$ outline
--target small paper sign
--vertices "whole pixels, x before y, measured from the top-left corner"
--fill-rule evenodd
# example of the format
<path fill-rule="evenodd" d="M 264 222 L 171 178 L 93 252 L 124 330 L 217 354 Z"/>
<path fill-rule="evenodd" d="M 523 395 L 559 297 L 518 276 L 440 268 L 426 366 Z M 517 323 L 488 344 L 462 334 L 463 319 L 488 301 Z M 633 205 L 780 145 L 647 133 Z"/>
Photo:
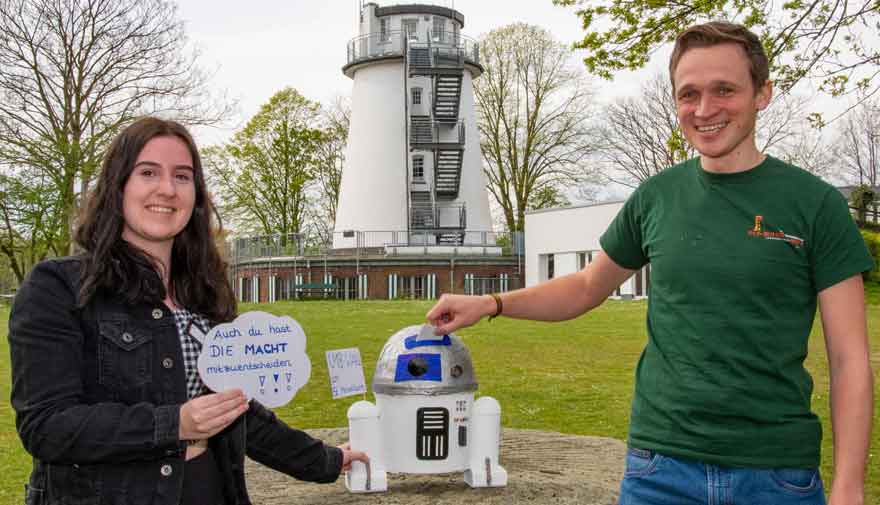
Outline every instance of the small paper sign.
<path fill-rule="evenodd" d="M 417 341 L 430 340 L 434 340 L 437 338 L 434 333 L 434 327 L 428 324 L 423 324 L 421 327 L 416 339 Z"/>
<path fill-rule="evenodd" d="M 366 393 L 366 389 L 361 358 L 358 347 L 345 349 L 327 351 L 326 355 L 332 395 L 333 399 Z"/>
<path fill-rule="evenodd" d="M 293 319 L 287 316 L 281 317 L 258 311 L 243 313 L 232 322 L 216 326 L 205 336 L 198 362 L 199 373 L 204 383 L 215 392 L 233 388 L 241 388 L 249 399 L 254 399 L 269 407 L 280 407 L 291 401 L 298 390 L 309 381 L 311 366 L 306 351 L 306 336 L 300 325 Z"/>

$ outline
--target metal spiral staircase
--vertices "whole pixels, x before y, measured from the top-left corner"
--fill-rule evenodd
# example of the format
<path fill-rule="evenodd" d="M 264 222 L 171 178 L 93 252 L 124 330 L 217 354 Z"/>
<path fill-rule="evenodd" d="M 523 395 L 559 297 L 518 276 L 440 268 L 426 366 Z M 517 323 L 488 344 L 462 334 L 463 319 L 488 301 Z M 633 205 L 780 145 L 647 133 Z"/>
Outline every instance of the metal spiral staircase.
<path fill-rule="evenodd" d="M 451 203 L 459 196 L 465 140 L 464 122 L 459 116 L 464 69 L 464 52 L 455 39 L 450 40 L 442 33 L 427 37 L 427 42 L 408 41 L 405 53 L 405 62 L 408 78 L 419 76 L 429 77 L 432 82 L 430 115 L 409 115 L 409 149 L 430 151 L 433 156 L 433 179 L 428 191 L 410 191 L 410 226 L 413 231 L 433 231 L 438 244 L 455 245 L 463 243 L 466 220 L 466 210 L 463 204 Z M 447 42 L 432 43 L 432 38 Z"/>

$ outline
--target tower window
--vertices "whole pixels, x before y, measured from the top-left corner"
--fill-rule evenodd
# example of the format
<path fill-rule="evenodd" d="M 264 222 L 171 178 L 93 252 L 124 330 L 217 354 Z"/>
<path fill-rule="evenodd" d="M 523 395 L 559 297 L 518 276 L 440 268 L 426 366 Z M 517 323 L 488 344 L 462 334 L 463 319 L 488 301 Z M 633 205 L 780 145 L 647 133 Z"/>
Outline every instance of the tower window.
<path fill-rule="evenodd" d="M 433 35 L 434 39 L 438 39 L 442 41 L 444 36 L 445 28 L 445 20 L 443 17 L 435 16 L 433 18 Z"/>
<path fill-rule="evenodd" d="M 403 29 L 408 39 L 417 39 L 417 31 L 418 19 L 404 19 L 402 21 Z"/>
<path fill-rule="evenodd" d="M 414 180 L 424 180 L 424 158 L 422 155 L 418 155 L 412 157 L 412 176 Z"/>
<path fill-rule="evenodd" d="M 413 105 L 417 105 L 421 104 L 422 89 L 417 87 L 411 88 L 412 102 Z"/>
<path fill-rule="evenodd" d="M 390 41 L 390 37 L 389 24 L 390 20 L 387 18 L 381 18 L 380 21 L 380 33 L 379 31 L 380 42 L 386 42 Z"/>

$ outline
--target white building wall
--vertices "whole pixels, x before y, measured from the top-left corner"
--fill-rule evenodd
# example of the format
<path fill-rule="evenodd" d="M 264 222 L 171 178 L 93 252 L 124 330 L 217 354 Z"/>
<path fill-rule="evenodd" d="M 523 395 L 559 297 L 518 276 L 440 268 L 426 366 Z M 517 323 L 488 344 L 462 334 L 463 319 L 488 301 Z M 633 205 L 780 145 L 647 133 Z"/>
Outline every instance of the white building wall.
<path fill-rule="evenodd" d="M 353 84 L 351 121 L 345 162 L 342 176 L 335 229 L 339 231 L 350 230 L 372 231 L 407 230 L 407 158 L 410 154 L 407 146 L 403 88 L 404 68 L 400 62 L 377 63 L 358 68 Z"/>
<path fill-rule="evenodd" d="M 528 287 L 547 280 L 549 254 L 553 256 L 554 270 L 554 278 L 569 274 L 578 270 L 578 253 L 597 252 L 601 250 L 599 239 L 623 206 L 623 201 L 528 212 L 525 217 L 525 282 Z M 634 296 L 636 292 L 635 278 L 631 277 L 620 286 L 620 296 Z M 646 278 L 644 268 L 641 277 Z"/>
<path fill-rule="evenodd" d="M 464 122 L 466 139 L 463 158 L 460 193 L 457 201 L 462 201 L 466 204 L 467 220 L 466 230 L 480 232 L 492 230 L 485 176 L 482 169 L 482 161 L 476 115 L 473 87 L 473 79 L 466 67 L 463 77 L 461 99 L 459 113 Z M 478 239 L 474 238 L 465 242 L 479 243 Z"/>
<path fill-rule="evenodd" d="M 577 254 L 574 252 L 564 253 L 556 254 L 554 258 L 555 268 L 554 277 L 556 277 L 577 271 Z"/>

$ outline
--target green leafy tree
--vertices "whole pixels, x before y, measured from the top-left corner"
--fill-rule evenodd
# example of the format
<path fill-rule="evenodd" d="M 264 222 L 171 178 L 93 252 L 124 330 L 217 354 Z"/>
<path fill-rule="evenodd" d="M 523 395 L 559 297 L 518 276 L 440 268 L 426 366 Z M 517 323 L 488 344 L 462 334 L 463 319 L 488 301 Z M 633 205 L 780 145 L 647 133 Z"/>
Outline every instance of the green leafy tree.
<path fill-rule="evenodd" d="M 34 170 L 9 170 L 5 173 L 0 173 L 0 251 L 6 268 L 17 284 L 21 283 L 28 272 L 37 262 L 49 256 L 56 256 L 64 252 L 57 249 L 57 235 L 64 227 L 61 221 L 62 215 L 58 210 L 61 204 L 59 196 L 53 190 L 55 185 L 46 175 Z"/>
<path fill-rule="evenodd" d="M 205 149 L 205 159 L 210 168 L 211 181 L 219 197 L 219 206 L 224 216 L 232 220 L 237 232 L 253 232 L 267 235 L 280 234 L 284 245 L 289 235 L 300 233 L 304 226 L 309 193 L 315 179 L 315 166 L 319 150 L 326 137 L 319 123 L 319 104 L 308 100 L 289 86 L 272 96 L 239 132 L 235 133 L 231 141 L 219 147 Z"/>
<path fill-rule="evenodd" d="M 571 205 L 570 200 L 562 193 L 560 189 L 552 186 L 544 186 L 533 192 L 530 198 L 529 205 L 529 209 L 536 210 L 560 207 Z"/>
<path fill-rule="evenodd" d="M 494 30 L 480 40 L 480 52 L 485 71 L 474 83 L 474 87 L 487 189 L 503 213 L 508 231 L 523 231 L 525 213 L 533 203 L 546 201 L 533 195 L 557 195 L 566 187 L 574 187 L 590 179 L 586 161 L 594 150 L 593 133 L 590 123 L 591 96 L 585 73 L 572 63 L 573 54 L 571 50 L 555 40 L 549 32 L 538 27 L 519 23 Z"/>
<path fill-rule="evenodd" d="M 581 19 L 586 36 L 574 46 L 589 51 L 584 61 L 590 72 L 608 79 L 619 70 L 635 70 L 644 66 L 653 52 L 662 45 L 674 40 L 678 33 L 694 24 L 720 18 L 730 19 L 748 26 L 759 35 L 771 60 L 771 75 L 779 87 L 786 92 L 803 78 L 817 79 L 823 91 L 836 96 L 856 90 L 878 89 L 872 79 L 877 75 L 880 56 L 875 36 L 880 26 L 880 0 L 864 0 L 853 2 L 830 0 L 803 1 L 791 0 L 779 4 L 764 0 L 702 0 L 687 2 L 673 2 L 662 0 L 553 0 L 556 5 L 577 6 L 576 15 Z M 823 122 L 822 115 L 816 114 L 811 117 L 820 126 Z"/>

